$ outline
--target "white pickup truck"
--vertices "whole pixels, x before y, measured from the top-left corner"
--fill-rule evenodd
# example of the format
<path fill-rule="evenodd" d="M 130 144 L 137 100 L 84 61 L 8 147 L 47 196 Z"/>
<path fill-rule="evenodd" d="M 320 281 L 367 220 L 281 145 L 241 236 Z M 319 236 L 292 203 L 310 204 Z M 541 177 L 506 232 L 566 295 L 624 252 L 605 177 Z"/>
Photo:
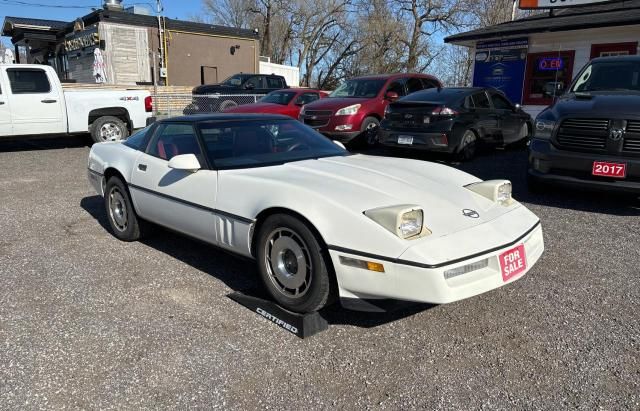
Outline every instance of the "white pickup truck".
<path fill-rule="evenodd" d="M 0 65 L 0 140 L 4 137 L 52 135 L 90 133 L 95 142 L 123 140 L 134 130 L 145 127 L 150 120 L 152 113 L 152 99 L 149 92 L 141 90 L 101 90 L 89 89 L 83 90 L 63 89 L 56 73 L 52 67 L 40 65 L 16 64 L 12 65 Z"/>

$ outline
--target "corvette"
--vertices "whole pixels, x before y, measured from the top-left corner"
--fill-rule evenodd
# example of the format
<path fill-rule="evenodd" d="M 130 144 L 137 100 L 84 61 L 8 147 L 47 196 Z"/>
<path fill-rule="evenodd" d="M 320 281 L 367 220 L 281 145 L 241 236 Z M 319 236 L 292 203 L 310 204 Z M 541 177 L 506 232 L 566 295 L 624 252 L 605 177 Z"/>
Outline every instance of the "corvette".
<path fill-rule="evenodd" d="M 441 304 L 461 300 L 502 286 L 522 277 L 537 262 L 544 250 L 542 230 L 538 217 L 511 197 L 511 183 L 506 180 L 484 181 L 453 168 L 432 162 L 352 154 L 307 126 L 281 115 L 220 114 L 203 116 L 188 116 L 159 121 L 124 141 L 94 144 L 88 158 L 88 177 L 96 191 L 104 197 L 104 205 L 113 234 L 123 241 L 135 241 L 143 235 L 150 221 L 256 261 L 260 277 L 271 296 L 284 307 L 295 312 L 313 312 L 338 299 L 344 307 L 372 311 L 382 311 L 388 302 L 399 300 Z"/>

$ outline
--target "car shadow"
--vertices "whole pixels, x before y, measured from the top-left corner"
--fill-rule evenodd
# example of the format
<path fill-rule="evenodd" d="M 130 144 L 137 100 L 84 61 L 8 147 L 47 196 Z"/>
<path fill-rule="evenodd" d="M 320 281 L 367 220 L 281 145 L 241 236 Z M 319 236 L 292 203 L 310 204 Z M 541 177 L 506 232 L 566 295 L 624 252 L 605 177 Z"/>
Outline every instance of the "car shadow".
<path fill-rule="evenodd" d="M 152 226 L 150 235 L 141 240 L 142 243 L 174 258 L 225 283 L 231 290 L 259 298 L 268 298 L 260 279 L 254 261 L 228 253 L 208 244 L 192 239 L 181 234 L 170 231 L 158 226 Z M 407 303 L 399 305 L 391 312 L 375 313 L 346 310 L 337 304 L 327 307 L 320 312 L 321 316 L 331 325 L 350 325 L 365 328 L 369 328 L 378 326 L 405 318 L 426 310 L 434 306 L 423 304 Z M 98 222 L 102 228 L 110 232 L 110 228 L 104 208 L 103 198 L 97 195 L 83 198 L 80 203 L 81 207 Z"/>
<path fill-rule="evenodd" d="M 364 154 L 416 159 L 441 163 L 454 167 L 478 177 L 483 180 L 498 179 L 508 179 L 513 183 L 513 197 L 524 203 L 564 209 L 571 209 L 588 212 L 625 216 L 640 216 L 640 200 L 636 197 L 628 195 L 616 195 L 604 192 L 589 191 L 572 188 L 562 188 L 550 186 L 542 193 L 532 193 L 527 189 L 526 176 L 528 161 L 528 156 L 526 148 L 487 148 L 481 151 L 474 160 L 462 163 L 452 161 L 450 157 L 429 153 L 423 153 L 408 150 L 402 151 L 392 151 L 379 147 L 361 151 Z"/>
<path fill-rule="evenodd" d="M 62 149 L 69 148 L 90 147 L 92 143 L 91 139 L 88 135 L 63 136 L 37 137 L 0 137 L 0 152 L 38 151 L 41 150 Z"/>

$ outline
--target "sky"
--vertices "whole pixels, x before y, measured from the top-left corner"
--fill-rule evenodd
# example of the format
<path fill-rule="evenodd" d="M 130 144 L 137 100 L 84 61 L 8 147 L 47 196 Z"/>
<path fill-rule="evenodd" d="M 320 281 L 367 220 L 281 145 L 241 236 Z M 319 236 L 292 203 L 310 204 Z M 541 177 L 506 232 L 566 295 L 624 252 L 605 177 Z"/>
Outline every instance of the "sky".
<path fill-rule="evenodd" d="M 72 21 L 91 12 L 91 8 L 101 8 L 104 0 L 0 0 L 0 25 L 6 16 L 39 18 L 46 19 L 68 21 Z M 163 0 L 164 12 L 164 16 L 169 18 L 186 19 L 201 12 L 201 0 Z M 155 7 L 155 0 L 122 0 L 125 7 L 134 5 L 151 6 Z M 2 36 L 2 40 L 6 46 L 10 44 L 10 39 Z"/>

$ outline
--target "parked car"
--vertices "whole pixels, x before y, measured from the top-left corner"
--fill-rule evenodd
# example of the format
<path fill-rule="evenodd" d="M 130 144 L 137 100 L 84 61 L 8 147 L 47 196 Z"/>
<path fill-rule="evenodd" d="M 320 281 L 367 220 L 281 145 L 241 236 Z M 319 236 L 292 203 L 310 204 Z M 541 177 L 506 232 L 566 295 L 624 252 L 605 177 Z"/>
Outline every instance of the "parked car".
<path fill-rule="evenodd" d="M 533 190 L 539 190 L 550 184 L 555 184 L 640 194 L 640 57 L 634 56 L 595 58 L 582 69 L 569 88 L 556 103 L 539 114 L 535 122 L 534 135 L 530 145 L 528 176 L 529 187 Z"/>
<path fill-rule="evenodd" d="M 376 143 L 379 124 L 384 115 L 385 109 L 389 103 L 407 94 L 425 89 L 441 87 L 439 80 L 432 76 L 421 74 L 393 74 L 362 77 L 348 80 L 341 85 L 325 99 L 306 105 L 301 112 L 300 120 L 329 137 L 348 144 L 359 136 L 371 145 Z"/>
<path fill-rule="evenodd" d="M 289 88 L 284 77 L 280 75 L 270 74 L 272 75 L 260 74 L 240 73 L 232 76 L 220 83 L 216 84 L 207 84 L 194 87 L 192 91 L 193 98 L 193 102 L 184 109 L 184 114 L 205 113 L 210 113 L 223 111 L 233 107 L 245 104 L 255 103 L 255 100 L 250 100 L 255 95 L 265 95 L 272 91 Z M 246 95 L 251 95 L 248 99 Z"/>
<path fill-rule="evenodd" d="M 327 96 L 327 92 L 311 89 L 286 89 L 274 91 L 261 98 L 257 103 L 238 106 L 223 110 L 227 113 L 257 113 L 280 114 L 298 119 L 301 108 L 305 105 L 313 102 Z"/>
<path fill-rule="evenodd" d="M 128 136 L 132 130 L 145 127 L 152 114 L 152 99 L 148 91 L 136 90 L 85 90 L 63 89 L 55 70 L 50 66 L 24 64 L 0 65 L 0 137 L 36 136 L 90 133 L 95 142 L 122 140 Z"/>
<path fill-rule="evenodd" d="M 543 238 L 539 218 L 511 197 L 511 183 L 506 180 L 483 181 L 461 171 L 438 163 L 376 156 L 354 155 L 297 121 L 283 115 L 220 114 L 179 117 L 160 121 L 122 143 L 93 145 L 89 155 L 89 181 L 104 200 L 105 211 L 113 234 L 124 242 L 140 239 L 148 220 L 254 260 L 266 288 L 279 304 L 296 312 L 313 312 L 339 297 L 346 307 L 374 309 L 379 299 L 395 299 L 434 303 L 447 303 L 476 295 L 510 283 L 530 270 L 544 251 Z"/>
<path fill-rule="evenodd" d="M 381 125 L 380 138 L 381 144 L 391 147 L 401 147 L 428 151 L 450 153 L 462 160 L 468 160 L 474 157 L 478 143 L 503 145 L 521 142 L 527 139 L 532 128 L 532 119 L 528 114 L 521 110 L 520 106 L 512 104 L 504 94 L 495 89 L 479 88 L 434 88 L 417 92 L 402 98 L 388 106 L 384 119 Z"/>

